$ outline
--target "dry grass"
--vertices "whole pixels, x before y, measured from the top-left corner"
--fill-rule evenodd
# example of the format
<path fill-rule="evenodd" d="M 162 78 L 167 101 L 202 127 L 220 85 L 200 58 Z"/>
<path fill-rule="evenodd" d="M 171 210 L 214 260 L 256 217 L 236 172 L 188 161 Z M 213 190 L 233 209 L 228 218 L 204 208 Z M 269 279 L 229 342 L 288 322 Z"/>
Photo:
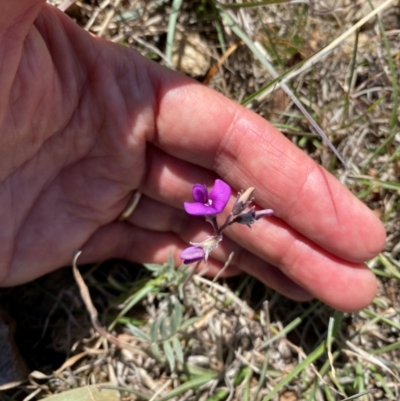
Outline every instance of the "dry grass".
<path fill-rule="evenodd" d="M 66 11 L 79 24 L 94 33 L 133 48 L 158 62 L 178 69 L 252 109 L 276 125 L 297 145 L 341 179 L 350 190 L 372 208 L 386 225 L 388 239 L 385 251 L 369 264 L 380 278 L 378 295 L 373 304 L 358 314 L 338 313 L 317 302 L 297 304 L 267 289 L 250 277 L 214 283 L 197 276 L 186 286 L 182 286 L 187 273 L 171 265 L 151 266 L 152 275 L 145 269 L 114 262 L 86 269 L 84 277 L 100 315 L 100 325 L 107 327 L 117 341 L 106 342 L 92 326 L 69 272 L 60 271 L 18 290 L 19 304 L 12 289 L 2 293 L 3 301 L 19 324 L 37 333 L 36 346 L 17 331 L 17 341 L 30 367 L 41 371 L 31 374 L 29 383 L 0 395 L 0 399 L 19 400 L 29 395 L 39 398 L 87 384 L 109 383 L 122 389 L 122 399 L 168 400 L 339 400 L 370 389 L 376 391 L 363 396 L 362 400 L 399 399 L 400 341 L 400 287 L 399 181 L 400 165 L 397 79 L 400 75 L 400 9 L 397 1 L 380 16 L 381 23 L 374 17 L 319 61 L 286 83 L 345 158 L 351 169 L 346 171 L 310 127 L 309 123 L 277 83 L 270 85 L 272 78 L 249 45 L 237 36 L 224 18 L 225 12 L 252 42 L 261 44 L 278 74 L 294 71 L 372 10 L 367 3 L 345 0 L 278 4 L 256 7 L 220 8 L 212 1 L 185 1 L 177 14 L 176 26 L 171 26 L 171 0 L 106 1 L 77 1 Z M 67 361 L 60 367 L 64 354 Z"/>

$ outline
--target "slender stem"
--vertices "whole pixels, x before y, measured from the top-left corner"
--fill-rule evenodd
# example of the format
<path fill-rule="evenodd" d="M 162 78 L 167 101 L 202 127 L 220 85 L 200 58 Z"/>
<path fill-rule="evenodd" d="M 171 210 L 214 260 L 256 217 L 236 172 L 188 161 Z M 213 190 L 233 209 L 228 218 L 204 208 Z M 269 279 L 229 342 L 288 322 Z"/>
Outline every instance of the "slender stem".
<path fill-rule="evenodd" d="M 214 231 L 214 235 L 215 234 L 219 233 L 219 229 L 220 231 L 217 221 L 216 216 L 211 217 L 207 216 L 206 219 L 206 221 L 212 225 Z"/>
<path fill-rule="evenodd" d="M 220 235 L 222 232 L 224 230 L 230 225 L 233 223 L 233 215 L 234 214 L 230 213 L 227 218 L 223 225 L 220 228 L 217 234 Z"/>

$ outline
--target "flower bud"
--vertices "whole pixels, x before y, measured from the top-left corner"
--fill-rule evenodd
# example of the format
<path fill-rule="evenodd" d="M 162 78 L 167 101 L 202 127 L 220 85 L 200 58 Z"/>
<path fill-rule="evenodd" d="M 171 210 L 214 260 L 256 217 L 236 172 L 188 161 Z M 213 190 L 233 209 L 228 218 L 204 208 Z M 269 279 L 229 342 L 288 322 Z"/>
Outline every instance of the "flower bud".
<path fill-rule="evenodd" d="M 272 209 L 268 209 L 262 210 L 256 212 L 253 206 L 251 209 L 244 213 L 239 214 L 239 215 L 234 218 L 233 223 L 237 223 L 247 225 L 250 229 L 252 224 L 261 218 L 265 216 L 272 216 L 274 213 Z"/>
<path fill-rule="evenodd" d="M 180 254 L 180 258 L 184 261 L 184 264 L 190 264 L 197 261 L 204 259 L 206 254 L 205 253 L 204 249 L 198 246 L 192 246 L 188 248 L 187 248 Z"/>
<path fill-rule="evenodd" d="M 254 211 L 254 207 L 251 208 L 251 209 L 244 213 L 242 213 L 235 217 L 236 218 L 232 221 L 235 223 L 246 225 L 250 228 L 252 223 L 256 222 L 256 212 Z"/>
<path fill-rule="evenodd" d="M 239 192 L 236 200 L 232 209 L 232 213 L 234 216 L 238 215 L 246 209 L 248 205 L 252 202 L 255 189 L 254 187 L 251 187 L 244 191 Z"/>
<path fill-rule="evenodd" d="M 191 243 L 194 247 L 198 247 L 202 249 L 205 254 L 204 258 L 206 262 L 207 261 L 209 254 L 217 247 L 219 243 L 222 239 L 222 235 L 215 235 L 209 237 L 204 241 L 200 243 L 196 243 L 192 242 Z"/>

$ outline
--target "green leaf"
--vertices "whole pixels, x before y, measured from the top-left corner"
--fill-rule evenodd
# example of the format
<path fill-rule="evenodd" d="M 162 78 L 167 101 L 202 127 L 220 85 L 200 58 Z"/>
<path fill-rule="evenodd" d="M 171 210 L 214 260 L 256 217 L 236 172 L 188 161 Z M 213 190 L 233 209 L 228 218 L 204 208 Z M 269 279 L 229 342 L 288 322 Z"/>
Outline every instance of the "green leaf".
<path fill-rule="evenodd" d="M 156 280 L 152 280 L 144 287 L 128 298 L 124 307 L 118 315 L 111 324 L 108 329 L 110 332 L 114 328 L 120 318 L 124 316 L 132 307 L 138 303 L 143 299 L 151 292 L 153 292 L 156 287 L 155 284 Z"/>
<path fill-rule="evenodd" d="M 175 337 L 172 337 L 172 345 L 177 358 L 179 362 L 183 363 L 184 359 L 183 351 L 179 340 L 177 336 L 173 336 Z"/>
<path fill-rule="evenodd" d="M 178 300 L 177 299 L 174 303 L 174 309 L 173 309 L 170 321 L 170 332 L 172 336 L 176 333 L 182 322 L 183 316 L 183 311 L 182 306 Z"/>
<path fill-rule="evenodd" d="M 180 328 L 180 330 L 184 331 L 189 327 L 198 321 L 201 320 L 202 317 L 200 316 L 201 317 L 195 316 L 197 317 L 192 317 L 184 321 L 179 328 Z"/>
<path fill-rule="evenodd" d="M 168 256 L 168 262 L 167 262 L 169 270 L 175 271 L 176 268 L 175 265 L 174 259 L 171 251 L 170 253 L 169 251 Z"/>
<path fill-rule="evenodd" d="M 155 319 L 150 328 L 150 333 L 151 341 L 155 343 L 156 342 L 158 341 L 158 337 L 159 323 L 159 319 Z"/>
<path fill-rule="evenodd" d="M 151 350 L 154 356 L 158 361 L 162 361 L 163 360 L 163 356 L 162 356 L 159 348 L 156 342 L 151 345 Z"/>
<path fill-rule="evenodd" d="M 163 344 L 163 348 L 167 359 L 170 367 L 171 371 L 173 371 L 175 367 L 175 359 L 173 350 L 169 341 L 164 341 Z"/>
<path fill-rule="evenodd" d="M 147 263 L 143 266 L 148 270 L 155 273 L 158 273 L 162 272 L 165 268 L 165 264 L 161 265 L 159 264 L 155 264 Z"/>
<path fill-rule="evenodd" d="M 137 327 L 129 323 L 127 325 L 131 333 L 135 336 L 147 342 L 152 342 L 152 340 L 150 336 Z"/>
<path fill-rule="evenodd" d="M 167 340 L 169 337 L 168 332 L 167 334 L 166 323 L 166 316 L 162 316 L 160 319 L 160 332 L 162 340 Z"/>

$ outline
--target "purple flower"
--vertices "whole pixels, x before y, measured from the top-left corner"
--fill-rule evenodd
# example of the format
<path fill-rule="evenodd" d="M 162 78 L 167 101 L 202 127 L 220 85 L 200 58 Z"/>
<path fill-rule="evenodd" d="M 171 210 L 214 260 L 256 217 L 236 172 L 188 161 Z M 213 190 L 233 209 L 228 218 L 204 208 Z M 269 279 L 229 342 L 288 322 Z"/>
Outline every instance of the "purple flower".
<path fill-rule="evenodd" d="M 200 243 L 191 242 L 191 247 L 187 248 L 180 254 L 180 258 L 184 260 L 184 264 L 189 264 L 203 259 L 207 261 L 210 253 L 217 247 L 220 241 L 222 241 L 222 235 L 218 234 L 219 235 L 214 235 L 207 238 L 207 239 Z"/>
<path fill-rule="evenodd" d="M 224 181 L 217 179 L 214 184 L 214 186 L 209 194 L 205 185 L 201 184 L 194 184 L 192 192 L 194 202 L 192 203 L 185 202 L 184 207 L 186 212 L 191 215 L 202 216 L 212 216 L 221 213 L 224 209 L 231 195 L 231 188 Z"/>
<path fill-rule="evenodd" d="M 180 254 L 180 258 L 184 261 L 184 264 L 190 264 L 197 261 L 204 259 L 206 255 L 204 249 L 198 246 L 192 246 L 188 248 L 187 248 Z"/>

